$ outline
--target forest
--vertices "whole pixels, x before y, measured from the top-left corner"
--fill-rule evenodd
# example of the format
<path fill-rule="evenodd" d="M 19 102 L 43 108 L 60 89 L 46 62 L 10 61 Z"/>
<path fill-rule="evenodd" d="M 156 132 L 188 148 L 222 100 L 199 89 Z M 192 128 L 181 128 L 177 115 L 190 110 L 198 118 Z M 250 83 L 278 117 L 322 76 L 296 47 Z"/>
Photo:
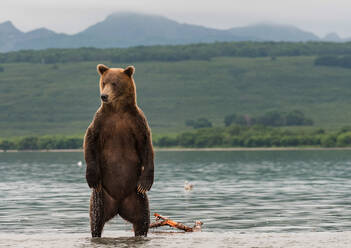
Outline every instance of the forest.
<path fill-rule="evenodd" d="M 324 56 L 320 56 L 315 59 L 315 65 L 320 66 L 331 66 L 347 68 L 351 68 L 351 56 L 349 55 L 344 56 L 330 55 L 326 55 Z"/>
<path fill-rule="evenodd" d="M 309 56 L 314 55 L 318 56 L 327 55 L 351 55 L 351 42 L 345 43 L 308 42 L 217 42 L 215 43 L 204 43 L 185 45 L 170 45 L 142 46 L 127 48 L 113 48 L 101 49 L 89 47 L 82 48 L 66 49 L 25 50 L 5 53 L 0 53 L 0 63 L 20 63 L 18 62 L 49 64 L 74 62 L 101 61 L 109 61 L 113 63 L 143 62 L 146 61 L 172 61 L 195 60 L 210 60 L 211 58 L 224 56 L 229 57 L 270 57 L 274 60 L 277 56 Z"/>
<path fill-rule="evenodd" d="M 206 148 L 209 147 L 346 147 L 351 146 L 351 126 L 344 127 L 336 131 L 328 131 L 319 128 L 311 130 L 298 130 L 281 128 L 277 128 L 259 125 L 247 126 L 234 124 L 227 127 L 222 127 L 202 128 L 180 133 L 175 136 L 160 136 L 153 139 L 154 146 L 163 148 L 164 147 Z M 82 149 L 83 137 L 47 136 L 29 136 L 25 137 L 0 140 L 0 150 L 38 150 L 61 149 Z"/>

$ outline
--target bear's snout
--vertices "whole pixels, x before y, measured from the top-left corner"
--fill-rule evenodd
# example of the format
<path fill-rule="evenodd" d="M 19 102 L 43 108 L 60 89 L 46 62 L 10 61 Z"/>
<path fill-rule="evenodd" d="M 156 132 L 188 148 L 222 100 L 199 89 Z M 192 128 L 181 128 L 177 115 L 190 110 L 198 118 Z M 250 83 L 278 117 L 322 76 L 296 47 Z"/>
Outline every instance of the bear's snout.
<path fill-rule="evenodd" d="M 107 102 L 108 100 L 108 95 L 107 94 L 103 94 L 102 93 L 101 98 L 103 102 Z"/>

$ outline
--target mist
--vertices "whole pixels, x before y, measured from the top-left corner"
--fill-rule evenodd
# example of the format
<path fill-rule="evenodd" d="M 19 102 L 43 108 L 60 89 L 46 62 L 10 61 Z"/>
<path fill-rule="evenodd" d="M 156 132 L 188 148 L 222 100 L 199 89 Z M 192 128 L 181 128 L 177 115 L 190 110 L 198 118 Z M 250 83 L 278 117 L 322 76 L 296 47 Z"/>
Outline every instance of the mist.
<path fill-rule="evenodd" d="M 183 0 L 175 1 L 148 0 L 144 1 L 132 0 L 128 1 L 110 0 L 101 1 L 93 0 L 78 0 L 74 1 L 63 0 L 59 2 L 51 0 L 35 0 L 31 1 L 21 0 L 3 0 L 0 4 L 0 22 L 11 20 L 21 31 L 29 31 L 37 28 L 44 27 L 60 32 L 71 34 L 81 31 L 90 25 L 103 20 L 109 14 L 123 11 L 162 15 L 182 23 L 188 23 L 223 29 L 261 23 L 287 24 L 293 25 L 321 36 L 331 32 L 336 32 L 342 37 L 351 37 L 351 29 L 348 24 L 351 20 L 349 13 L 351 2 L 344 0 L 326 1 L 314 0 L 304 1 L 300 0 L 292 1 L 271 0 L 261 1 L 257 0 L 239 1 L 220 0 L 216 1 L 187 1 Z"/>

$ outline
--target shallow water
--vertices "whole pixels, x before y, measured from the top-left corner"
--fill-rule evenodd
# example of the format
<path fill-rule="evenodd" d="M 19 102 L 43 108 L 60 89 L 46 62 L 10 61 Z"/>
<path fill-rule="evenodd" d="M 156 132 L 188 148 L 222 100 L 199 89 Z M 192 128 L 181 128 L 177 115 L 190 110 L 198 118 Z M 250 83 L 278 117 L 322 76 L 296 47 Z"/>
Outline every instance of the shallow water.
<path fill-rule="evenodd" d="M 157 152 L 156 157 L 156 174 L 155 183 L 149 195 L 151 213 L 155 212 L 190 225 L 196 220 L 204 221 L 203 232 L 182 234 L 178 233 L 157 233 L 161 231 L 173 231 L 167 228 L 158 229 L 150 233 L 147 239 L 134 239 L 131 225 L 118 217 L 106 224 L 102 239 L 90 239 L 88 210 L 90 191 L 85 182 L 85 165 L 79 167 L 76 162 L 83 161 L 82 153 L 31 153 L 27 152 L 13 153 L 0 153 L 0 246 L 43 247 L 163 247 L 167 246 L 218 247 L 306 247 L 306 242 L 311 247 L 350 247 L 351 240 L 351 151 L 251 151 L 193 152 Z M 195 186 L 191 192 L 184 191 L 184 181 L 189 181 Z"/>

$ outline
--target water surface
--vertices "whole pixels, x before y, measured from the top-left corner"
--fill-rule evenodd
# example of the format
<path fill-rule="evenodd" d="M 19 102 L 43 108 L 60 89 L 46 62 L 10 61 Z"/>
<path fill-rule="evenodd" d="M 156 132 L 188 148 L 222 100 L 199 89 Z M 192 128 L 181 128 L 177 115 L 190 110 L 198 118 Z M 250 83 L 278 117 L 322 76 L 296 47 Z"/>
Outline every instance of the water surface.
<path fill-rule="evenodd" d="M 234 246 L 247 247 L 304 247 L 303 243 L 308 243 L 310 247 L 347 247 L 351 242 L 351 151 L 245 151 L 204 152 L 198 151 L 175 152 L 157 152 L 155 183 L 149 195 L 151 213 L 156 212 L 192 226 L 195 220 L 204 221 L 203 232 L 190 234 L 158 233 L 152 232 L 147 239 L 134 239 L 131 225 L 118 217 L 106 224 L 103 239 L 91 239 L 89 231 L 89 219 L 88 215 L 90 190 L 84 181 L 85 165 L 79 167 L 76 162 L 83 161 L 83 153 L 46 153 L 34 152 L 0 153 L 0 246 L 45 247 L 104 247 L 108 246 L 131 247 L 199 246 L 228 247 Z M 195 187 L 189 192 L 184 190 L 184 181 L 190 181 Z M 156 231 L 171 231 L 167 227 Z"/>

